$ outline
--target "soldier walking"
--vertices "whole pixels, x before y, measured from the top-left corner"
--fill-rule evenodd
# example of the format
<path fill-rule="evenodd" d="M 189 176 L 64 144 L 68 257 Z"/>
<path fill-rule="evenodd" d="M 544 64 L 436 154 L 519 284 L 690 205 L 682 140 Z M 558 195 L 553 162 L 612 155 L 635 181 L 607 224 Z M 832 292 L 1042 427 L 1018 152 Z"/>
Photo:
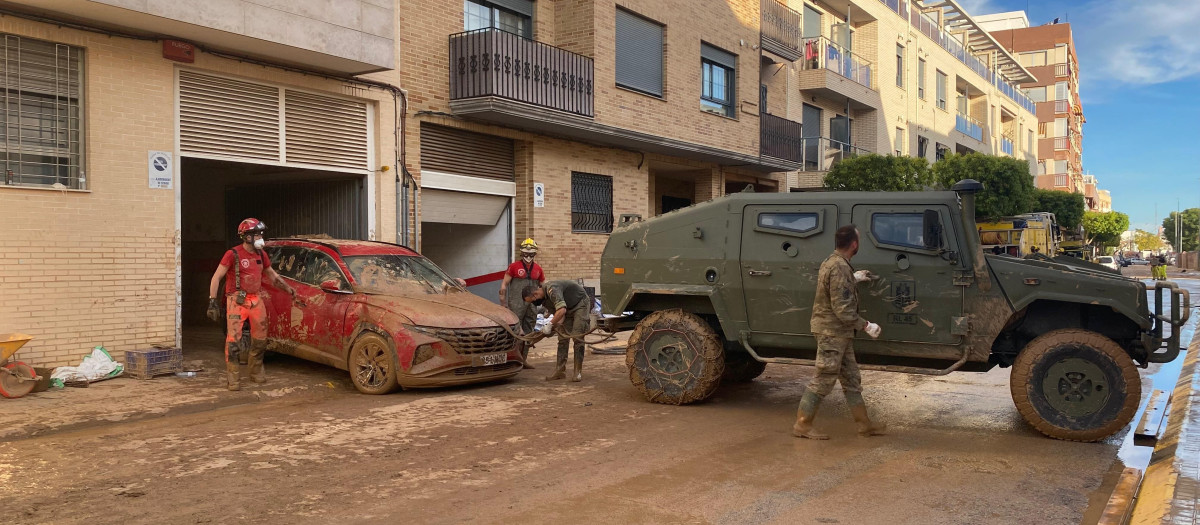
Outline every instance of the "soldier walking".
<path fill-rule="evenodd" d="M 531 238 L 527 238 L 520 244 L 521 260 L 512 263 L 506 271 L 499 292 L 500 304 L 507 307 L 518 317 L 520 330 L 522 335 L 532 334 L 536 321 L 536 307 L 523 301 L 519 294 L 514 293 L 510 296 L 507 292 L 510 288 L 521 291 L 530 286 L 538 286 L 545 281 L 543 269 L 533 260 L 538 252 L 537 243 Z M 534 369 L 528 362 L 529 343 L 521 341 L 521 353 L 524 369 Z"/>
<path fill-rule="evenodd" d="M 522 292 L 522 299 L 527 303 L 540 303 L 548 306 L 552 305 L 554 312 L 553 320 L 543 326 L 542 332 L 547 335 L 557 331 L 558 335 L 557 357 L 555 372 L 544 379 L 549 380 L 564 379 L 568 350 L 571 342 L 574 337 L 574 370 L 572 381 L 576 382 L 581 381 L 584 355 L 584 344 L 581 339 L 589 329 L 590 321 L 590 305 L 586 291 L 579 283 L 569 280 L 544 282 L 539 286 L 528 286 Z"/>
<path fill-rule="evenodd" d="M 813 430 L 813 420 L 823 398 L 831 392 L 836 381 L 841 382 L 847 404 L 856 422 L 858 434 L 862 436 L 883 435 L 887 425 L 870 422 L 861 392 L 861 374 L 853 353 L 853 338 L 856 330 L 862 330 L 874 339 L 881 334 L 881 326 L 863 319 L 858 314 L 858 300 L 857 283 L 870 280 L 871 274 L 864 270 L 855 272 L 849 261 L 858 252 L 859 236 L 857 228 L 853 224 L 838 228 L 834 235 L 835 251 L 820 265 L 817 289 L 811 317 L 811 328 L 817 343 L 816 367 L 817 375 L 810 382 L 799 404 L 797 418 L 792 433 L 798 437 L 821 440 L 828 439 L 828 435 Z"/>

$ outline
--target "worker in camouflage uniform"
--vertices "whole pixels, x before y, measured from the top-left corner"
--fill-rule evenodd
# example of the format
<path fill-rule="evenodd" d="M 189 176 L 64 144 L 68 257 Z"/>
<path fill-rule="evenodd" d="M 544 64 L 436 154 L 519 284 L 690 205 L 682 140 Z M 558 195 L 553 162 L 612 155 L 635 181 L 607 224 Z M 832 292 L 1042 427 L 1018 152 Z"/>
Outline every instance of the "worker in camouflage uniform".
<path fill-rule="evenodd" d="M 547 335 L 558 332 L 557 358 L 555 372 L 544 379 L 549 380 L 564 379 L 568 350 L 571 342 L 574 337 L 574 370 L 572 381 L 576 382 L 581 381 L 584 355 L 584 345 L 581 339 L 590 328 L 590 303 L 586 291 L 578 282 L 567 280 L 559 280 L 526 287 L 522 292 L 522 299 L 527 303 L 539 303 L 546 307 L 547 311 L 554 310 L 553 320 L 543 325 L 542 332 Z"/>
<path fill-rule="evenodd" d="M 813 421 L 822 399 L 832 391 L 835 382 L 840 381 L 849 408 L 856 422 L 859 436 L 883 435 L 887 426 L 870 422 L 861 392 L 861 375 L 854 356 L 852 342 L 856 330 L 862 330 L 874 339 L 882 332 L 879 325 L 862 319 L 858 313 L 858 297 L 857 284 L 871 279 L 872 275 L 864 270 L 855 272 L 849 261 L 858 252 L 859 236 L 856 226 L 848 225 L 838 229 L 834 234 L 835 250 L 820 266 L 817 289 L 811 316 L 811 329 L 817 341 L 816 367 L 817 375 L 810 382 L 800 402 L 792 434 L 798 437 L 822 440 L 830 436 L 813 430 Z"/>
<path fill-rule="evenodd" d="M 534 259 L 538 252 L 537 243 L 531 238 L 527 238 L 520 244 L 521 260 L 512 263 L 505 272 L 499 291 L 500 304 L 507 307 L 518 317 L 521 335 L 532 335 L 537 318 L 536 307 L 523 301 L 519 293 L 508 294 L 509 289 L 523 291 L 526 287 L 539 285 L 545 281 L 544 271 Z M 520 340 L 523 368 L 530 369 L 534 368 L 528 361 L 529 343 Z"/>

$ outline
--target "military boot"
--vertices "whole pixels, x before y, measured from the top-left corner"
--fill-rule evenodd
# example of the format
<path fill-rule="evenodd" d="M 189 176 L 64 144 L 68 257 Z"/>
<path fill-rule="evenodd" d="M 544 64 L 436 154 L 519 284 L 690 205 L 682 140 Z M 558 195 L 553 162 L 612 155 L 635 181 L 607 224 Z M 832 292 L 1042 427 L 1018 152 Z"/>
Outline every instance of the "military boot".
<path fill-rule="evenodd" d="M 239 345 L 235 342 L 227 342 L 226 356 L 227 388 L 232 391 L 236 391 L 240 389 L 239 374 Z"/>
<path fill-rule="evenodd" d="M 559 346 L 556 359 L 556 367 L 553 374 L 544 379 L 548 381 L 557 380 L 565 378 L 565 373 L 568 349 L 562 346 Z"/>
<path fill-rule="evenodd" d="M 267 344 L 266 340 L 253 340 L 249 351 L 248 366 L 248 371 L 250 379 L 255 383 L 261 384 L 266 382 L 264 367 L 264 357 Z"/>
<path fill-rule="evenodd" d="M 861 394 L 857 392 L 847 392 L 846 397 L 847 403 L 850 410 L 856 423 L 857 433 L 863 437 L 886 435 L 886 424 L 872 422 L 868 415 L 867 408 Z"/>
<path fill-rule="evenodd" d="M 821 396 L 811 392 L 805 392 L 799 404 L 797 415 L 797 419 L 793 427 L 793 435 L 797 437 L 819 440 L 827 440 L 830 436 L 818 432 L 813 429 L 813 422 L 821 401 Z"/>
<path fill-rule="evenodd" d="M 582 379 L 582 371 L 584 356 L 582 345 L 574 347 L 574 364 L 573 375 L 571 381 L 576 382 L 580 382 Z"/>

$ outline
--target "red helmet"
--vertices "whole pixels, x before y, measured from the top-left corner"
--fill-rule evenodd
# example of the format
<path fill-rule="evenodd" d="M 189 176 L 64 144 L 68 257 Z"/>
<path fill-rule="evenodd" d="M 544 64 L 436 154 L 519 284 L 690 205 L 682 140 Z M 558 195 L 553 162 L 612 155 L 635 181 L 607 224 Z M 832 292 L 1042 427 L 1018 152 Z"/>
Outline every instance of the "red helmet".
<path fill-rule="evenodd" d="M 264 223 L 254 218 L 247 218 L 240 223 L 238 227 L 238 233 L 239 237 L 243 237 L 249 234 L 261 234 L 266 231 L 266 227 Z"/>

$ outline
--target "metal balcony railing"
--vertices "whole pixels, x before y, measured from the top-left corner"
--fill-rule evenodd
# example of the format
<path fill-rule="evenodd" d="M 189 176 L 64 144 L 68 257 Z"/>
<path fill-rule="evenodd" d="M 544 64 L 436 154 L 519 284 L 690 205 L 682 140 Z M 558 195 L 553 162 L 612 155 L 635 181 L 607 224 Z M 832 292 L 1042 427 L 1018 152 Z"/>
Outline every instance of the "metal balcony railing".
<path fill-rule="evenodd" d="M 983 141 L 983 127 L 980 122 L 966 115 L 959 113 L 956 116 L 956 130 L 970 137 L 980 141 Z"/>
<path fill-rule="evenodd" d="M 458 100 L 485 97 L 498 97 L 589 117 L 594 116 L 594 70 L 591 58 L 494 28 L 489 28 L 449 35 L 450 83 L 450 100 Z"/>
<path fill-rule="evenodd" d="M 871 153 L 867 150 L 853 146 L 844 142 L 824 137 L 810 137 L 802 139 L 804 155 L 802 171 L 827 171 L 833 168 L 836 164 L 845 159 L 851 158 Z"/>
<path fill-rule="evenodd" d="M 1054 150 L 1064 150 L 1068 149 L 1069 141 L 1068 137 L 1054 137 Z"/>
<path fill-rule="evenodd" d="M 1069 66 L 1065 64 L 1055 64 L 1055 77 L 1069 77 L 1071 72 Z"/>
<path fill-rule="evenodd" d="M 909 0 L 880 0 L 883 4 L 906 20 L 909 16 Z"/>
<path fill-rule="evenodd" d="M 1056 114 L 1060 114 L 1069 113 L 1069 109 L 1070 103 L 1066 100 L 1055 100 L 1054 111 Z"/>
<path fill-rule="evenodd" d="M 780 3 L 776 0 L 762 0 L 762 6 L 761 37 L 774 43 L 793 53 L 793 56 L 800 56 L 802 49 L 801 14 Z"/>
<path fill-rule="evenodd" d="M 760 115 L 760 155 L 797 162 L 804 162 L 804 152 L 801 123 L 765 113 Z"/>
<path fill-rule="evenodd" d="M 842 47 L 825 37 L 804 38 L 803 58 L 801 64 L 803 70 L 825 69 L 839 74 L 870 89 L 875 90 L 874 80 L 871 63 L 854 53 Z"/>

